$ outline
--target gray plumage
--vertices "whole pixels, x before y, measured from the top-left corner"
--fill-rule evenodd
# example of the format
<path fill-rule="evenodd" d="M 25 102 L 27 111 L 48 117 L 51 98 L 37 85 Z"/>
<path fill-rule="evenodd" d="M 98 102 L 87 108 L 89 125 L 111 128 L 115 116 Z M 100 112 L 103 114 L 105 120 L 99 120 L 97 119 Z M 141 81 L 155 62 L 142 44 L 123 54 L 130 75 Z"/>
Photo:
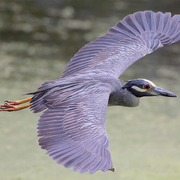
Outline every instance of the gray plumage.
<path fill-rule="evenodd" d="M 167 46 L 180 40 L 180 15 L 176 15 L 171 18 L 171 13 L 165 13 L 159 12 L 155 13 L 151 11 L 145 11 L 143 12 L 137 12 L 126 17 L 109 30 L 106 35 L 95 40 L 86 45 L 77 52 L 68 64 L 61 78 L 54 81 L 45 82 L 37 91 L 29 94 L 33 94 L 33 97 L 30 108 L 35 113 L 45 110 L 39 120 L 38 127 L 38 136 L 40 136 L 39 143 L 42 149 L 46 149 L 48 155 L 52 157 L 58 164 L 61 164 L 68 168 L 74 167 L 74 171 L 80 171 L 82 174 L 88 171 L 92 174 L 99 170 L 105 172 L 113 168 L 111 157 L 109 151 L 109 144 L 105 125 L 107 105 L 136 106 L 139 104 L 139 97 L 145 96 L 160 95 L 173 97 L 177 96 L 172 93 L 156 86 L 152 82 L 143 79 L 133 80 L 124 85 L 120 82 L 118 78 L 129 66 L 142 57 L 154 51 L 160 47 Z"/>

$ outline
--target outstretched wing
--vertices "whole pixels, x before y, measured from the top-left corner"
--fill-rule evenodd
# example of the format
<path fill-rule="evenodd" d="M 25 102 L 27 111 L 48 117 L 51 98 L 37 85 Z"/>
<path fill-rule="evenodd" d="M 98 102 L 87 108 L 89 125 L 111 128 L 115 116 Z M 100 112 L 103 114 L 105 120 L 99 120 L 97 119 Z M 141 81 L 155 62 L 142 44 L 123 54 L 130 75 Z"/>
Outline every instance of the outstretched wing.
<path fill-rule="evenodd" d="M 86 45 L 77 52 L 68 64 L 64 72 L 62 77 L 72 76 L 72 75 L 80 73 L 83 71 L 90 70 L 104 71 L 118 78 L 129 66 L 142 57 L 154 51 L 160 47 L 167 46 L 180 40 L 180 15 L 176 15 L 171 18 L 171 13 L 165 13 L 159 12 L 155 13 L 151 11 L 145 11 L 143 12 L 137 12 L 133 14 L 127 16 L 121 21 L 117 23 L 114 27 L 110 28 L 106 35 L 95 40 Z"/>
<path fill-rule="evenodd" d="M 58 164 L 61 164 L 68 168 L 74 167 L 74 171 L 80 171 L 82 174 L 88 171 L 92 174 L 98 170 L 102 170 L 104 172 L 108 171 L 108 169 L 112 169 L 112 163 L 110 154 L 108 149 L 109 147 L 109 143 L 105 128 L 106 113 L 108 102 L 109 96 L 109 92 L 97 93 L 90 93 L 74 100 L 60 101 L 57 97 L 57 101 L 53 100 L 50 107 L 43 114 L 40 118 L 38 125 L 38 136 L 40 136 L 39 143 L 42 148 L 47 150 L 47 154 L 53 158 Z M 45 101 L 50 98 L 48 96 L 43 98 L 44 102 Z M 53 93 L 49 95 L 53 97 Z"/>

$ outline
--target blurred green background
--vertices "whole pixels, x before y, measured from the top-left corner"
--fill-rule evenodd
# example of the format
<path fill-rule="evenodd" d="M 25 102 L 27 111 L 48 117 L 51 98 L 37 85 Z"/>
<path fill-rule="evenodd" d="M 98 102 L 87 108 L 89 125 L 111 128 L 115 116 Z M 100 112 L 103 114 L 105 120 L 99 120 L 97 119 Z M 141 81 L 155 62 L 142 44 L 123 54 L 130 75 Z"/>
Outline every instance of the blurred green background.
<path fill-rule="evenodd" d="M 83 175 L 59 165 L 45 154 L 45 151 L 40 149 L 38 142 L 36 126 L 40 114 L 32 114 L 28 109 L 23 111 L 10 113 L 6 112 L 0 112 L 0 180 L 72 180 L 109 179 L 136 180 L 180 180 L 180 102 L 179 98 L 152 97 L 154 98 L 143 98 L 139 107 L 134 108 L 116 107 L 108 107 L 106 127 L 110 142 L 110 150 L 115 170 L 115 172 L 98 172 L 93 175 L 87 173 Z M 74 53 L 80 48 L 90 41 L 105 34 L 108 28 L 112 26 L 125 16 L 136 11 L 150 9 L 154 11 L 172 12 L 173 15 L 180 13 L 180 7 L 179 0 L 99 0 L 98 1 L 92 0 L 32 0 L 20 1 L 0 0 L 0 7 L 0 103 L 2 104 L 6 99 L 11 100 L 27 98 L 21 94 L 34 91 L 45 81 L 56 79 L 60 77 L 67 63 Z M 131 66 L 121 77 L 123 79 L 146 78 L 151 80 L 160 86 L 171 91 L 180 96 L 180 42 L 169 47 L 163 48 L 145 57 Z"/>

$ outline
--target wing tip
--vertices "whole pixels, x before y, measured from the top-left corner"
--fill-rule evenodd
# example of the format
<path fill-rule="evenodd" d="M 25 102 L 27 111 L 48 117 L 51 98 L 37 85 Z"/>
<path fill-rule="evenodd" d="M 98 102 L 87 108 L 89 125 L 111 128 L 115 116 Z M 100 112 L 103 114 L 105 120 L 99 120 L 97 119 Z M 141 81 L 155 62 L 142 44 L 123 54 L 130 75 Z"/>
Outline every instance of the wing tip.
<path fill-rule="evenodd" d="M 111 168 L 107 170 L 110 170 L 108 171 L 115 172 L 115 168 Z"/>
<path fill-rule="evenodd" d="M 170 12 L 167 12 L 163 13 L 159 11 L 158 12 L 154 12 L 151 10 L 147 10 L 145 11 L 139 11 L 132 14 L 126 16 L 123 20 L 118 22 L 115 26 L 111 27 L 108 31 L 108 35 L 109 34 L 116 36 L 124 36 L 127 38 L 135 38 L 135 37 L 143 35 L 145 33 L 149 32 L 150 34 L 154 33 L 155 34 L 160 33 L 166 35 L 166 38 L 172 39 L 167 42 L 168 41 L 163 41 L 163 38 L 161 43 L 165 46 L 169 45 L 178 41 L 180 37 L 180 22 L 179 24 L 180 19 L 180 15 L 176 14 L 177 15 L 172 16 Z M 149 37 L 153 38 L 153 35 Z"/>

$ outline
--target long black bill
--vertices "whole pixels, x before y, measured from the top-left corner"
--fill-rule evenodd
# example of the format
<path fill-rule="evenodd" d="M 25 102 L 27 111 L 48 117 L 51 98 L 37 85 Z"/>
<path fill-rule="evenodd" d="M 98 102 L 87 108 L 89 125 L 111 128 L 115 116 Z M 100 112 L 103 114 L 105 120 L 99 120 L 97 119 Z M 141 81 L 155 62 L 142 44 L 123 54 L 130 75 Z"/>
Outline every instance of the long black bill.
<path fill-rule="evenodd" d="M 176 97 L 178 96 L 173 93 L 162 88 L 156 86 L 154 89 L 154 93 L 155 92 L 157 96 L 161 96 L 172 97 Z"/>

